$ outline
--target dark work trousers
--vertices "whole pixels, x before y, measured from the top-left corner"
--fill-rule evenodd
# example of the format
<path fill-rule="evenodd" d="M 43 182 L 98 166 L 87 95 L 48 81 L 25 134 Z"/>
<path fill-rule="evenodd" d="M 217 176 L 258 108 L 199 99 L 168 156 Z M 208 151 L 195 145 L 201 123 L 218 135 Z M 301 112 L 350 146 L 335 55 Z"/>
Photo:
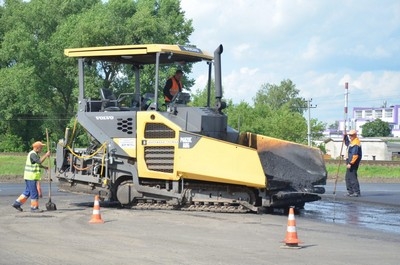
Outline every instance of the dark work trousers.
<path fill-rule="evenodd" d="M 349 168 L 347 168 L 346 175 L 345 174 L 346 187 L 349 194 L 351 194 L 355 193 L 360 194 L 360 190 L 357 172 L 358 168 L 358 166 L 355 166 L 353 165 Z"/>
<path fill-rule="evenodd" d="M 25 190 L 17 199 L 14 204 L 14 205 L 21 206 L 26 202 L 29 197 L 31 198 L 31 209 L 37 209 L 39 205 L 38 196 L 39 198 L 37 187 L 37 181 L 35 180 L 25 180 L 26 186 Z"/>

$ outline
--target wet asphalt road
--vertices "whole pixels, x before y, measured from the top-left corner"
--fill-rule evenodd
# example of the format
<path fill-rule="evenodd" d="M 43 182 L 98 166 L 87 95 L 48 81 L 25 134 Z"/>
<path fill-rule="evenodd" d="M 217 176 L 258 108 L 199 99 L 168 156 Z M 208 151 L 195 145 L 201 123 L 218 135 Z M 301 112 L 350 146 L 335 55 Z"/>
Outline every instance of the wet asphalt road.
<path fill-rule="evenodd" d="M 322 200 L 315 202 L 306 204 L 305 209 L 299 214 L 307 218 L 329 222 L 343 224 L 347 224 L 352 226 L 371 229 L 379 231 L 383 231 L 400 235 L 400 184 L 384 183 L 360 183 L 362 197 L 351 198 L 344 196 L 346 192 L 344 183 L 338 183 L 336 189 L 336 195 L 333 194 L 334 187 L 334 183 L 328 183 L 325 187 L 327 192 L 322 196 Z"/>

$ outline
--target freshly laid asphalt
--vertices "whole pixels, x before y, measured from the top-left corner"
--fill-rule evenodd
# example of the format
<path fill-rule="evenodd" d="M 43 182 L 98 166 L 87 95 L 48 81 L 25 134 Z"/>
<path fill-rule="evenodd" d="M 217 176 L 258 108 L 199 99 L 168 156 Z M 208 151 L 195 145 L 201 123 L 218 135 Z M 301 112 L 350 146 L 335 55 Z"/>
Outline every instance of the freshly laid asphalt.
<path fill-rule="evenodd" d="M 326 192 L 322 196 L 323 198 L 328 199 L 346 200 L 355 201 L 366 203 L 386 205 L 400 207 L 400 183 L 360 183 L 361 195 L 360 197 L 356 197 L 350 198 L 343 195 L 347 193 L 344 182 L 340 182 L 336 184 L 336 191 L 334 195 L 333 191 L 335 190 L 335 182 L 328 182 L 325 186 Z"/>

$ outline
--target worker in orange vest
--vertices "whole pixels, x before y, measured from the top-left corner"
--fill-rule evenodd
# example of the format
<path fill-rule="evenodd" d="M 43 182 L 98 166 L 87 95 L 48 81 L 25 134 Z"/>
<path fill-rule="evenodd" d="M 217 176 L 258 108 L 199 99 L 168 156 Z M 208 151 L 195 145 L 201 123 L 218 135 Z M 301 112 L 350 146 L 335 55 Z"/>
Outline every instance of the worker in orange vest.
<path fill-rule="evenodd" d="M 173 98 L 178 92 L 182 92 L 182 84 L 181 79 L 183 75 L 183 71 L 178 69 L 173 76 L 168 79 L 165 85 L 163 90 L 165 102 L 168 105 Z"/>

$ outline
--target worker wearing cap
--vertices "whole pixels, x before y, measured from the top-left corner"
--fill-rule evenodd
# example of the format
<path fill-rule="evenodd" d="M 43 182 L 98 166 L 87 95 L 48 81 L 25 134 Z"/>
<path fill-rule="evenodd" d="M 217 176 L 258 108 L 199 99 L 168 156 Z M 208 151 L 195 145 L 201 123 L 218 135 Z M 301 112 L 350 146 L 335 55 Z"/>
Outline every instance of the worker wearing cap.
<path fill-rule="evenodd" d="M 177 93 L 182 92 L 182 84 L 181 79 L 183 75 L 183 74 L 182 70 L 178 70 L 180 69 L 176 70 L 175 75 L 169 78 L 166 83 L 164 87 L 163 92 L 166 105 L 167 104 L 171 103 L 170 102 Z"/>
<path fill-rule="evenodd" d="M 39 141 L 32 144 L 33 149 L 28 153 L 25 166 L 24 174 L 24 178 L 26 185 L 25 191 L 20 195 L 12 205 L 16 209 L 20 211 L 24 211 L 21 207 L 27 200 L 30 196 L 31 202 L 31 212 L 42 212 L 39 208 L 39 204 L 38 197 L 39 199 L 38 183 L 41 179 L 41 172 L 40 168 L 48 169 L 48 167 L 42 165 L 45 159 L 50 156 L 50 152 L 48 149 L 47 153 L 40 157 L 39 154 L 45 144 Z"/>
<path fill-rule="evenodd" d="M 348 148 L 348 157 L 346 160 L 346 166 L 347 168 L 345 177 L 347 192 L 346 196 L 355 197 L 360 197 L 360 189 L 357 172 L 362 156 L 362 150 L 360 141 L 355 130 L 350 130 L 347 135 L 345 133 L 344 138 L 345 144 Z"/>

